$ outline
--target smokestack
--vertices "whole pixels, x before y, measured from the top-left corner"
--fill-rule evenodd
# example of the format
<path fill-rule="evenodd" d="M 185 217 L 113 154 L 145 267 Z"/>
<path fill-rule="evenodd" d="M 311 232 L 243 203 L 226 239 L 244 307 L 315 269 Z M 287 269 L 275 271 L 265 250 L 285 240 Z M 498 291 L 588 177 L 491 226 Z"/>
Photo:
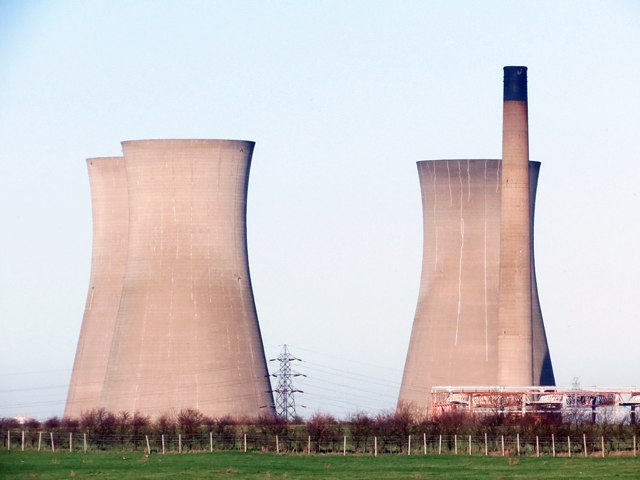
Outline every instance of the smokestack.
<path fill-rule="evenodd" d="M 506 66 L 504 71 L 503 122 L 503 150 L 501 184 L 500 272 L 498 330 L 498 385 L 524 386 L 534 384 L 533 373 L 532 330 L 531 232 L 530 202 L 527 85 L 527 68 L 522 66 Z"/>
<path fill-rule="evenodd" d="M 446 160 L 418 162 L 423 214 L 423 253 L 420 289 L 397 407 L 406 408 L 414 415 L 435 414 L 442 399 L 431 393 L 434 386 L 542 385 L 553 386 L 555 382 L 536 285 L 533 248 L 533 217 L 540 163 L 528 161 L 528 139 L 526 67 L 505 67 L 504 94 L 504 139 L 502 160 Z"/>

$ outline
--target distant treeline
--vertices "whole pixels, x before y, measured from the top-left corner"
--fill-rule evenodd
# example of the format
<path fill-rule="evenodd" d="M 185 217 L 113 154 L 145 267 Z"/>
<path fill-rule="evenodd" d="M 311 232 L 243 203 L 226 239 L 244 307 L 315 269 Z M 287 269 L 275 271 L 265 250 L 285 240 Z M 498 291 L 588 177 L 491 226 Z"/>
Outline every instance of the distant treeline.
<path fill-rule="evenodd" d="M 0 418 L 0 430 L 4 432 L 11 430 L 86 433 L 102 436 L 117 435 L 150 435 L 165 434 L 169 435 L 224 434 L 262 434 L 286 436 L 292 433 L 309 436 L 315 441 L 323 441 L 346 436 L 357 438 L 378 437 L 406 437 L 410 435 L 494 435 L 549 436 L 553 434 L 560 436 L 578 435 L 614 436 L 640 435 L 640 424 L 632 424 L 627 421 L 616 421 L 601 417 L 595 424 L 589 416 L 552 413 L 517 416 L 494 415 L 472 416 L 466 413 L 450 413 L 416 421 L 409 411 L 399 410 L 372 415 L 362 412 L 352 414 L 341 420 L 324 413 L 316 413 L 306 420 L 298 418 L 292 421 L 269 417 L 235 419 L 229 416 L 211 418 L 194 409 L 184 409 L 175 414 L 165 414 L 154 420 L 137 412 L 123 412 L 115 413 L 102 409 L 95 409 L 84 413 L 78 418 L 60 418 L 55 416 L 42 421 L 27 419 L 22 423 L 14 418 Z"/>

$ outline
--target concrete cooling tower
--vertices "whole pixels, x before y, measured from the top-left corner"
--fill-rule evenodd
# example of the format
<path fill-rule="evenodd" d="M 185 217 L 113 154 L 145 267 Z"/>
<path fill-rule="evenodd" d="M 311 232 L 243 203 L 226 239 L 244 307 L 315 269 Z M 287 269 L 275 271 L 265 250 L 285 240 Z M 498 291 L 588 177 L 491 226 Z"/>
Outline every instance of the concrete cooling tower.
<path fill-rule="evenodd" d="M 418 414 L 431 414 L 431 387 L 436 386 L 496 386 L 555 385 L 536 284 L 533 249 L 533 226 L 535 195 L 540 164 L 528 160 L 526 67 L 505 67 L 504 106 L 503 160 L 446 160 L 417 162 L 422 195 L 424 236 L 421 285 L 398 403 Z"/>
<path fill-rule="evenodd" d="M 94 408 L 99 404 L 106 372 L 109 353 L 121 295 L 127 261 L 128 239 L 128 198 L 125 166 L 123 157 L 89 158 L 87 164 L 91 189 L 93 224 L 93 244 L 92 261 L 89 287 L 82 326 L 75 359 L 65 411 L 65 417 L 78 417 L 81 412 Z"/>
<path fill-rule="evenodd" d="M 273 415 L 273 401 L 249 275 L 246 234 L 246 208 L 248 177 L 254 142 L 207 140 L 144 140 L 123 142 L 124 162 L 128 192 L 128 243 L 126 263 L 105 373 L 98 402 L 75 407 L 70 393 L 67 409 L 72 414 L 91 406 L 99 406 L 111 411 L 137 411 L 153 417 L 185 408 L 196 408 L 209 417 Z M 76 362 L 74 377 L 80 365 Z"/>

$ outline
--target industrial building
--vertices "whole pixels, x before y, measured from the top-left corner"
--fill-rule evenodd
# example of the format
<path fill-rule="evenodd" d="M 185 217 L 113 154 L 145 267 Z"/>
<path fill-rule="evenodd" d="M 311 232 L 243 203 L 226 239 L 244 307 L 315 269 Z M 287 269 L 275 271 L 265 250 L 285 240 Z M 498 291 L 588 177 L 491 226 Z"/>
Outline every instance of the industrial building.
<path fill-rule="evenodd" d="M 634 425 L 638 419 L 636 409 L 640 408 L 640 393 L 636 387 L 606 388 L 573 386 L 569 387 L 550 387 L 546 386 L 534 387 L 466 387 L 459 386 L 455 387 L 432 387 L 433 416 L 457 412 L 472 415 L 502 415 L 515 416 L 559 414 L 577 420 L 588 420 L 592 422 L 627 421 Z"/>
<path fill-rule="evenodd" d="M 526 67 L 505 67 L 503 99 L 503 160 L 439 160 L 418 162 L 423 212 L 423 254 L 420 290 L 405 366 L 398 403 L 418 415 L 432 415 L 432 387 L 441 385 L 502 386 L 556 385 L 538 298 L 533 254 L 533 226 L 535 199 L 540 163 L 529 161 L 527 88 Z"/>
<path fill-rule="evenodd" d="M 226 140 L 139 140 L 123 142 L 124 159 L 97 159 L 88 161 L 92 193 L 94 229 L 93 257 L 90 285 L 65 414 L 76 417 L 88 409 L 99 407 L 112 411 L 138 412 L 154 417 L 192 407 L 209 416 L 257 417 L 273 415 L 273 401 L 249 273 L 246 232 L 246 204 L 249 173 L 254 142 Z"/>

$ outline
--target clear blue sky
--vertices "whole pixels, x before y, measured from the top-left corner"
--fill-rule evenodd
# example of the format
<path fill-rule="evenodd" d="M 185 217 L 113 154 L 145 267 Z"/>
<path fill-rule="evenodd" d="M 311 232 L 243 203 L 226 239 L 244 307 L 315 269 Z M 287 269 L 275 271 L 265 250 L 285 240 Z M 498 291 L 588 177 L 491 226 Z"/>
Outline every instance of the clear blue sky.
<path fill-rule="evenodd" d="M 536 213 L 536 260 L 541 301 L 557 381 L 566 385 L 578 376 L 583 385 L 616 386 L 639 384 L 640 298 L 637 273 L 640 268 L 640 142 L 640 3 L 636 1 L 264 1 L 0 0 L 0 201 L 2 216 L 0 243 L 0 416 L 27 414 L 43 417 L 62 413 L 88 286 L 91 249 L 91 209 L 85 157 L 120 155 L 120 140 L 147 138 L 231 138 L 257 141 L 249 186 L 248 222 L 250 264 L 256 302 L 268 358 L 276 357 L 283 342 L 304 361 L 296 368 L 309 376 L 298 383 L 303 415 L 320 409 L 341 416 L 360 410 L 374 412 L 395 406 L 419 287 L 422 235 L 420 195 L 415 162 L 424 159 L 501 157 L 502 66 L 529 66 L 531 158 L 542 162 Z"/>

